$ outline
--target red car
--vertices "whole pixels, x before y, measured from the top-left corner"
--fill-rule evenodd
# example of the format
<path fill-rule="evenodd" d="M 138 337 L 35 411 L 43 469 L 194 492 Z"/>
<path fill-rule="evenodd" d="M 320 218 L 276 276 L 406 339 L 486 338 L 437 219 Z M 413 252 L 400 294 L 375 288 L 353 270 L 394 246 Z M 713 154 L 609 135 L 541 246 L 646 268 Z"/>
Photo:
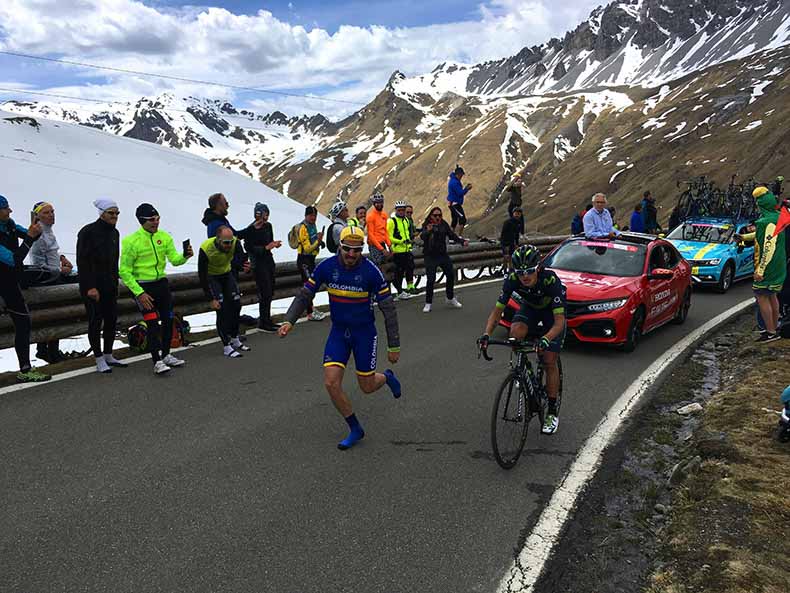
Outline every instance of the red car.
<path fill-rule="evenodd" d="M 680 324 L 685 322 L 691 303 L 691 267 L 670 242 L 647 235 L 625 233 L 614 240 L 593 240 L 574 238 L 565 241 L 551 252 L 543 262 L 559 276 L 567 290 L 567 315 L 568 335 L 583 342 L 621 345 L 629 353 L 636 347 L 641 336 L 671 321 Z"/>

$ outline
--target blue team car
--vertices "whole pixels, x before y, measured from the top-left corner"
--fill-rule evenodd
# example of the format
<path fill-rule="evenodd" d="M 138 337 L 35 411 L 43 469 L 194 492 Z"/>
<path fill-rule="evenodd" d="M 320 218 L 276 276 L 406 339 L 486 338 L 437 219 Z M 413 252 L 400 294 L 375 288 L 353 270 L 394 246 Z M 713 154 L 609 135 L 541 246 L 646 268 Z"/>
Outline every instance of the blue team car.
<path fill-rule="evenodd" d="M 697 285 L 709 285 L 722 293 L 727 292 L 734 282 L 752 276 L 754 271 L 754 250 L 753 243 L 748 246 L 738 245 L 735 234 L 746 234 L 749 222 L 745 221 L 734 222 L 730 218 L 689 218 L 671 231 L 667 238 L 673 244 L 692 267 L 692 282 Z"/>

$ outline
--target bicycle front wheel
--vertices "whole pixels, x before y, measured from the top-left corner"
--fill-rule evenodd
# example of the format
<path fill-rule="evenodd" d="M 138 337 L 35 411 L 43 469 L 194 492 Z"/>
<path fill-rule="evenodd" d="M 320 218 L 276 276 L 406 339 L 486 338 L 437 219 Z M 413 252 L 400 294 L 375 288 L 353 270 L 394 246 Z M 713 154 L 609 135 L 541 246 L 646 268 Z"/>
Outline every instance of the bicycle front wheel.
<path fill-rule="evenodd" d="M 527 400 L 523 385 L 517 374 L 511 373 L 503 382 L 498 392 L 493 405 L 491 420 L 491 438 L 493 453 L 498 464 L 504 469 L 510 469 L 514 467 L 523 450 L 527 435 L 528 425 L 531 417 L 527 405 Z"/>

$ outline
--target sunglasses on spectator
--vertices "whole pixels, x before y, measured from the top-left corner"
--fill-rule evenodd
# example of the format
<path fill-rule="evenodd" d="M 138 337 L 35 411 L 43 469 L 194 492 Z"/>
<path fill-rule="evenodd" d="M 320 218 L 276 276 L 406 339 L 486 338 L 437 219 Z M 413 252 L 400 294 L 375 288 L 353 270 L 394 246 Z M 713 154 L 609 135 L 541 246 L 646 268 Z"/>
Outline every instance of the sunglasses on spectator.
<path fill-rule="evenodd" d="M 433 216 L 431 217 L 438 218 L 442 218 L 442 214 L 440 213 L 435 213 L 431 215 Z"/>
<path fill-rule="evenodd" d="M 118 210 L 107 210 L 103 212 L 111 216 L 118 216 L 120 213 L 120 211 Z"/>
<path fill-rule="evenodd" d="M 522 276 L 530 275 L 536 273 L 538 270 L 538 266 L 532 266 L 534 267 L 520 269 L 516 269 L 515 272 L 517 275 Z"/>
<path fill-rule="evenodd" d="M 148 217 L 144 217 L 141 219 L 147 222 L 157 222 L 160 220 L 160 216 L 158 214 L 157 216 Z"/>
<path fill-rule="evenodd" d="M 341 245 L 341 248 L 344 252 L 349 253 L 360 253 L 363 251 L 363 247 L 358 247 L 354 246 L 354 247 L 346 245 Z"/>

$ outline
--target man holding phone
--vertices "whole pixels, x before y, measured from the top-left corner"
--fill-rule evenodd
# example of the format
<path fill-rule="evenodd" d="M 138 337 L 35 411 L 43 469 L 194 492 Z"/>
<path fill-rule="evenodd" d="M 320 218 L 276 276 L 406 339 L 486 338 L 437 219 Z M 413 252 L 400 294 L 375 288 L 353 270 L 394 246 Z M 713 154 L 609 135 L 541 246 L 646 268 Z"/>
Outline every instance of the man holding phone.
<path fill-rule="evenodd" d="M 183 265 L 194 253 L 188 242 L 184 253 L 178 253 L 172 238 L 167 232 L 159 230 L 160 215 L 153 205 L 145 203 L 137 207 L 135 215 L 142 228 L 123 239 L 119 275 L 134 296 L 147 326 L 147 340 L 156 375 L 170 371 L 172 367 L 182 367 L 186 362 L 170 354 L 173 320 L 172 299 L 164 268 L 168 261 L 175 266 Z"/>

